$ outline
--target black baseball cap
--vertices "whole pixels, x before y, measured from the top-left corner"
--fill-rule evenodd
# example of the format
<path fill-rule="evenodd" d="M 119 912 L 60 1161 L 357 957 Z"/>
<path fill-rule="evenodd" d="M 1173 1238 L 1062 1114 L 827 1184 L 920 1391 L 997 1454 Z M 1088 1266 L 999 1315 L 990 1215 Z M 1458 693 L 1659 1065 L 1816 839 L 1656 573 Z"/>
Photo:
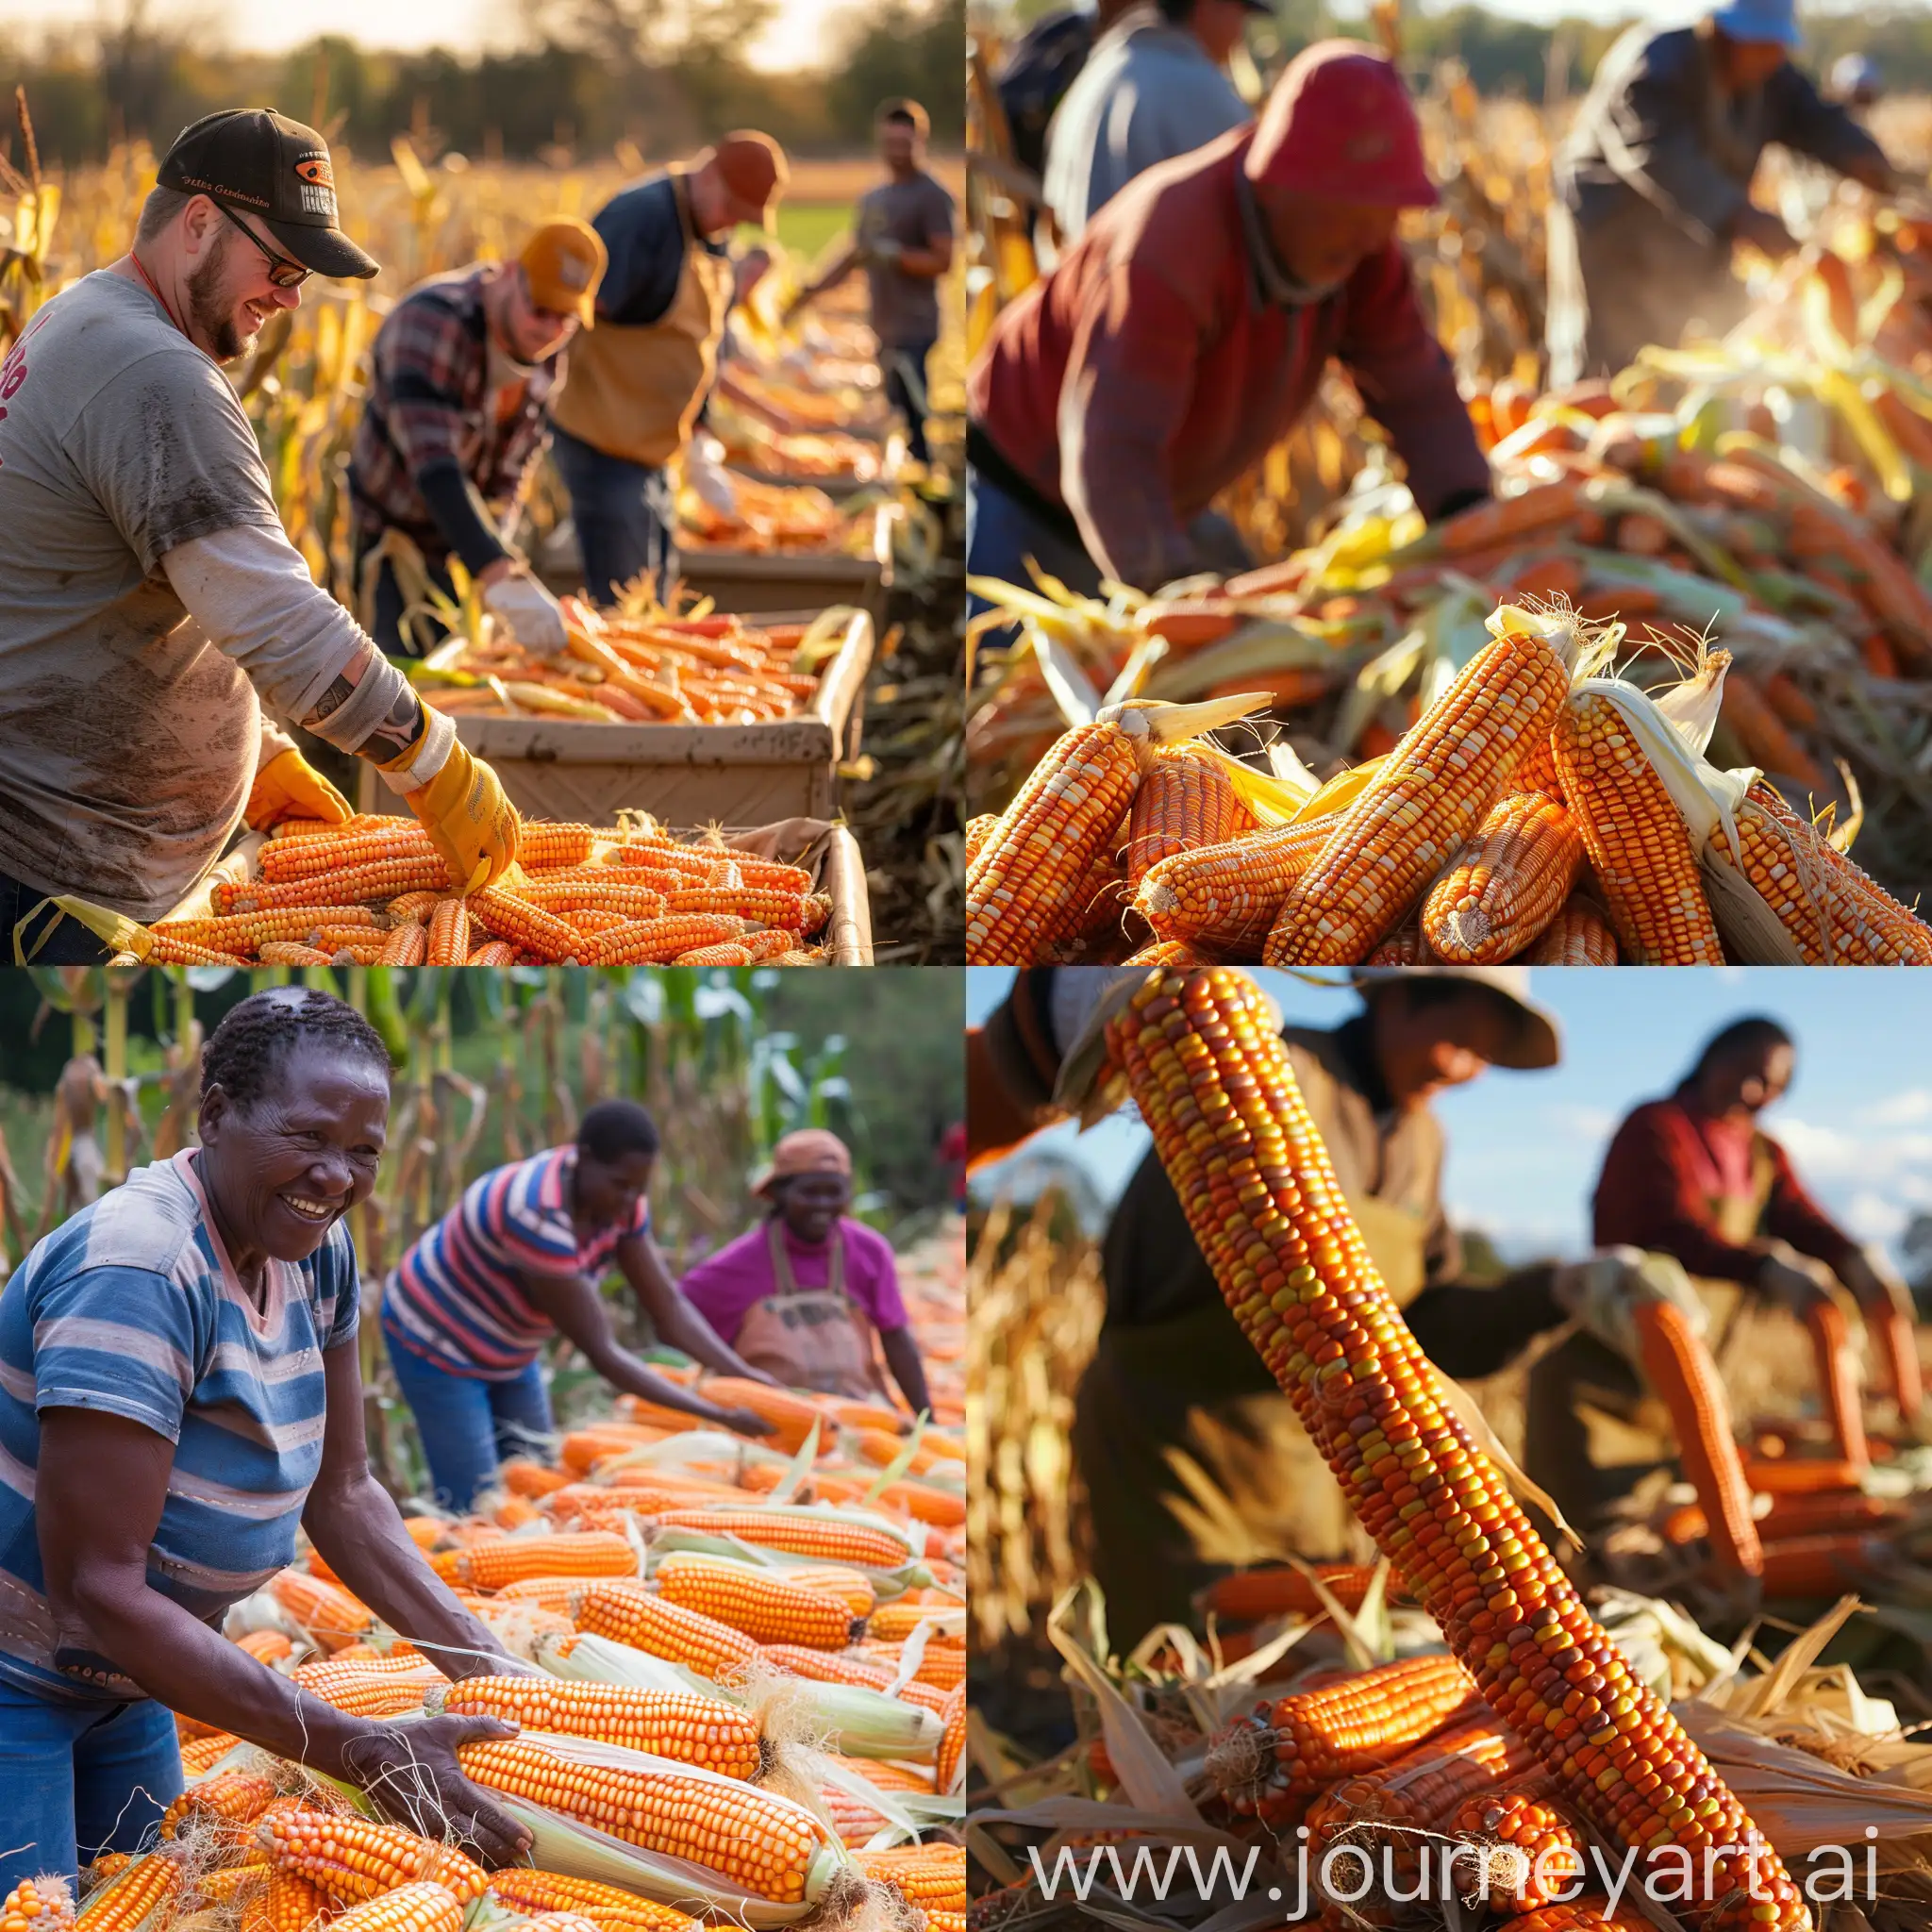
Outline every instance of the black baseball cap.
<path fill-rule="evenodd" d="M 232 209 L 255 213 L 284 251 L 317 275 L 332 278 L 370 278 L 380 273 L 380 265 L 340 230 L 332 171 L 326 143 L 314 130 L 266 108 L 219 110 L 198 119 L 179 134 L 158 167 L 158 185 L 183 192 L 203 193 Z"/>

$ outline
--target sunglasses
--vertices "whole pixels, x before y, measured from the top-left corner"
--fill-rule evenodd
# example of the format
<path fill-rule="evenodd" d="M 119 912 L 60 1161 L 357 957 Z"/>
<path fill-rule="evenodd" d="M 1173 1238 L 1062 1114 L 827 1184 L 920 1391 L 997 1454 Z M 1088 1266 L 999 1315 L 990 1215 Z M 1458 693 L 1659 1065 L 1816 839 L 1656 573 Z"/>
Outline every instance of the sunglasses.
<path fill-rule="evenodd" d="M 311 273 L 308 268 L 278 253 L 262 241 L 244 222 L 225 205 L 216 200 L 215 205 L 229 222 L 246 237 L 269 263 L 268 277 L 274 287 L 285 290 L 298 288 L 304 284 Z"/>

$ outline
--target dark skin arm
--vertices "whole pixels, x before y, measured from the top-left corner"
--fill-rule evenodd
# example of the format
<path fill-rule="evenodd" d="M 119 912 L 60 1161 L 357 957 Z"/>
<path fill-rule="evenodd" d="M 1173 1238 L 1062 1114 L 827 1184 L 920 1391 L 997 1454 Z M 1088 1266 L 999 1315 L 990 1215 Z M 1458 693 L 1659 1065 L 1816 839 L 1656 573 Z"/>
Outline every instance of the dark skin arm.
<path fill-rule="evenodd" d="M 551 1321 L 605 1381 L 617 1389 L 655 1404 L 690 1413 L 703 1422 L 748 1436 L 769 1435 L 773 1425 L 747 1410 L 720 1407 L 659 1374 L 617 1342 L 597 1287 L 582 1274 L 546 1275 L 521 1270 L 521 1279 L 532 1307 Z"/>
<path fill-rule="evenodd" d="M 924 248 L 906 248 L 894 258 L 894 265 L 907 275 L 921 279 L 940 279 L 950 271 L 954 255 L 954 242 L 950 231 L 929 237 Z M 786 313 L 792 314 L 847 278 L 860 264 L 864 255 L 856 237 L 841 247 L 824 272 L 794 297 Z"/>
<path fill-rule="evenodd" d="M 432 1663 L 453 1681 L 478 1674 L 525 1674 L 527 1667 L 508 1655 L 488 1626 L 464 1607 L 436 1574 L 406 1532 L 395 1503 L 372 1475 L 367 1463 L 359 1363 L 355 1346 L 346 1344 L 328 1350 L 324 1357 L 327 1407 L 322 1467 L 305 1507 L 303 1525 L 319 1552 L 348 1590 L 393 1629 L 420 1645 Z"/>
<path fill-rule="evenodd" d="M 880 1340 L 888 1366 L 894 1379 L 915 1413 L 930 1413 L 931 1402 L 921 1359 L 910 1327 L 880 1332 Z"/>
<path fill-rule="evenodd" d="M 455 1754 L 461 1743 L 515 1736 L 514 1727 L 485 1717 L 438 1717 L 406 1726 L 345 1716 L 255 1660 L 147 1583 L 147 1557 L 165 1503 L 175 1453 L 167 1438 L 132 1420 L 91 1410 L 52 1407 L 42 1413 L 36 1500 L 40 1545 L 53 1613 L 62 1625 L 85 1627 L 99 1649 L 158 1703 L 366 1790 L 397 1820 L 440 1838 L 446 1825 L 490 1865 L 505 1864 L 526 1851 L 529 1836 L 463 1775 Z"/>
<path fill-rule="evenodd" d="M 776 1379 L 744 1362 L 684 1297 L 666 1269 L 661 1254 L 647 1235 L 632 1235 L 619 1241 L 614 1251 L 615 1262 L 660 1341 L 717 1373 L 777 1387 Z"/>

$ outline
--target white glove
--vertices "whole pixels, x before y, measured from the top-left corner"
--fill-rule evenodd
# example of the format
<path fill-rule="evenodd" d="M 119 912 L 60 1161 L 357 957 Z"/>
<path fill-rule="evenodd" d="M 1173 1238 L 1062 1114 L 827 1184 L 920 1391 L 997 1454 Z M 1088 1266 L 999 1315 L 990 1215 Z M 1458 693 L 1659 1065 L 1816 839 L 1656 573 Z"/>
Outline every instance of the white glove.
<path fill-rule="evenodd" d="M 1578 1319 L 1587 1333 L 1629 1361 L 1637 1362 L 1640 1351 L 1634 1317 L 1635 1307 L 1647 1301 L 1670 1301 L 1681 1310 L 1695 1336 L 1702 1340 L 1708 1327 L 1708 1313 L 1683 1267 L 1674 1257 L 1621 1244 L 1599 1252 L 1582 1261 L 1559 1266 L 1553 1284 L 1553 1295 L 1563 1310 Z"/>
<path fill-rule="evenodd" d="M 900 242 L 888 238 L 881 238 L 869 244 L 868 254 L 870 261 L 889 265 L 896 265 L 905 253 L 905 245 Z"/>
<path fill-rule="evenodd" d="M 547 658 L 561 653 L 567 645 L 566 626 L 559 604 L 536 578 L 516 570 L 483 587 L 482 599 L 486 610 L 524 647 Z"/>
<path fill-rule="evenodd" d="M 684 462 L 685 480 L 708 507 L 726 521 L 738 521 L 738 508 L 735 489 L 723 465 L 724 447 L 714 437 L 699 436 L 687 447 Z"/>

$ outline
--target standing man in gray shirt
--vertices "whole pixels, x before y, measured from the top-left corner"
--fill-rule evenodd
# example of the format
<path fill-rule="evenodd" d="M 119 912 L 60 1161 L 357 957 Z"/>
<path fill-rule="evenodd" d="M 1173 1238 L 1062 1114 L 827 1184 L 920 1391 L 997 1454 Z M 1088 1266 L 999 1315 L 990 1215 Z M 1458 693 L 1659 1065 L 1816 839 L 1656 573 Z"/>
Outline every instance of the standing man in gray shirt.
<path fill-rule="evenodd" d="M 1883 152 L 1841 104 L 1826 101 L 1788 58 L 1800 40 L 1792 0 L 1730 0 L 1692 26 L 1663 30 L 1635 25 L 1607 53 L 1556 167 L 1556 193 L 1548 213 L 1549 295 L 1546 330 L 1552 388 L 1619 372 L 1648 343 L 1674 348 L 1693 319 L 1708 333 L 1723 334 L 1743 318 L 1745 291 L 1730 271 L 1731 245 L 1740 240 L 1779 259 L 1798 245 L 1779 217 L 1750 201 L 1751 182 L 1763 148 L 1775 142 L 1883 194 L 1895 192 L 1901 180 Z"/>
<path fill-rule="evenodd" d="M 868 276 L 872 327 L 876 338 L 888 398 L 908 423 L 908 449 L 916 461 L 928 462 L 926 363 L 940 334 L 938 285 L 953 265 L 956 204 L 952 195 L 924 167 L 929 121 L 924 107 L 910 99 L 891 99 L 877 108 L 875 125 L 879 152 L 891 178 L 860 198 L 856 213 L 854 237 L 821 275 L 794 297 L 788 317 L 863 265 Z"/>
<path fill-rule="evenodd" d="M 1094 214 L 1134 177 L 1161 162 L 1193 152 L 1253 117 L 1226 71 L 1251 16 L 1271 13 L 1270 0 L 1158 0 L 1157 5 L 1136 5 L 1103 32 L 1058 109 L 1047 135 L 1044 198 L 1068 245 Z"/>
<path fill-rule="evenodd" d="M 371 278 L 379 266 L 339 230 L 328 151 L 315 131 L 263 108 L 210 114 L 184 130 L 163 160 L 128 254 L 48 302 L 0 364 L 0 944 L 46 963 L 89 963 L 108 956 L 90 929 L 45 902 L 66 894 L 144 923 L 164 915 L 200 880 L 241 824 L 262 830 L 285 818 L 347 819 L 348 805 L 263 714 L 263 708 L 375 763 L 429 832 L 458 885 L 474 891 L 501 875 L 515 858 L 519 822 L 492 772 L 457 741 L 451 719 L 428 708 L 345 610 L 316 584 L 282 527 L 254 430 L 221 366 L 248 353 L 266 319 L 297 306 L 308 276 Z"/>

